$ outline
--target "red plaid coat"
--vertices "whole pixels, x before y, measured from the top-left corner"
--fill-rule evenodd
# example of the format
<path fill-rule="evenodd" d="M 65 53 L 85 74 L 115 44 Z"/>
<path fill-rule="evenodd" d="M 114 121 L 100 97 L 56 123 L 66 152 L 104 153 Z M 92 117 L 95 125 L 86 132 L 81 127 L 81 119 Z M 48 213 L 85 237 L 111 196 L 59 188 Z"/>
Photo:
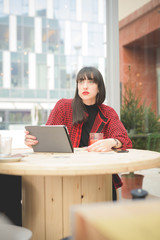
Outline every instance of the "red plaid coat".
<path fill-rule="evenodd" d="M 123 125 L 114 109 L 110 107 L 103 104 L 99 105 L 101 106 L 98 106 L 100 111 L 99 111 L 97 115 L 91 131 L 92 132 L 103 132 L 104 134 L 104 138 L 115 138 L 119 140 L 122 144 L 122 148 L 124 149 L 128 148 L 132 148 L 132 143 L 127 134 L 126 130 Z M 73 127 L 72 120 L 72 99 L 62 99 L 57 102 L 55 106 L 51 112 L 46 124 L 47 125 L 65 125 L 67 126 L 73 147 L 79 147 L 80 142 L 83 123 L 78 124 L 74 126 Z M 113 174 L 113 181 L 115 188 L 121 187 L 123 185 L 122 184 L 121 180 L 117 174 Z"/>

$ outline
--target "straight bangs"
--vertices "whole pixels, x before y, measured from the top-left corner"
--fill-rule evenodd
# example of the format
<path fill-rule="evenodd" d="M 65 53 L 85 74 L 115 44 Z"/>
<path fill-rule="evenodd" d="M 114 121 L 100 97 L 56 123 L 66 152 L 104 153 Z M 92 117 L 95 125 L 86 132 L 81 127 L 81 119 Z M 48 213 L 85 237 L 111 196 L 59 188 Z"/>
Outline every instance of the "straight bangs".
<path fill-rule="evenodd" d="M 97 73 L 96 75 L 96 70 L 95 72 L 93 67 L 84 67 L 84 68 L 80 70 L 77 76 L 76 82 L 78 83 L 78 80 L 83 80 L 87 78 L 87 79 L 92 80 L 98 85 L 99 85 L 98 82 L 99 84 Z"/>

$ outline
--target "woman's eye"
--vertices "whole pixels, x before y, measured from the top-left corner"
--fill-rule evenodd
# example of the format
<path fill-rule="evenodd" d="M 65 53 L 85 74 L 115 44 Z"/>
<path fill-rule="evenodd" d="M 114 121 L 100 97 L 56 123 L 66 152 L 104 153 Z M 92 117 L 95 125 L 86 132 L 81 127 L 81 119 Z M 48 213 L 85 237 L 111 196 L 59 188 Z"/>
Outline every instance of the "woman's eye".
<path fill-rule="evenodd" d="M 89 80 L 89 82 L 90 84 L 94 83 L 94 80 Z"/>
<path fill-rule="evenodd" d="M 83 84 L 83 83 L 87 82 L 87 84 L 91 84 L 95 83 L 94 80 L 95 79 L 79 79 L 78 82 L 79 84 Z"/>
<path fill-rule="evenodd" d="M 79 79 L 78 82 L 79 83 L 83 83 L 84 80 L 83 79 Z"/>

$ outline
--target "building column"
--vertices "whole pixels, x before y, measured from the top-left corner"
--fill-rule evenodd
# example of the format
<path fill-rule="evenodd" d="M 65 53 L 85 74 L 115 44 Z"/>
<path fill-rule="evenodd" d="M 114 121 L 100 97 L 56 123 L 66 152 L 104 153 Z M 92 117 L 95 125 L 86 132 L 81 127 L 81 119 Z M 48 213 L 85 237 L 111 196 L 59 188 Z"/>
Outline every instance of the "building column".
<path fill-rule="evenodd" d="M 106 14 L 107 20 L 106 18 L 107 34 L 107 77 L 106 81 L 107 103 L 109 106 L 113 107 L 119 116 L 120 116 L 120 89 L 119 68 L 119 35 L 118 14 L 118 0 L 110 0 L 106 1 Z"/>

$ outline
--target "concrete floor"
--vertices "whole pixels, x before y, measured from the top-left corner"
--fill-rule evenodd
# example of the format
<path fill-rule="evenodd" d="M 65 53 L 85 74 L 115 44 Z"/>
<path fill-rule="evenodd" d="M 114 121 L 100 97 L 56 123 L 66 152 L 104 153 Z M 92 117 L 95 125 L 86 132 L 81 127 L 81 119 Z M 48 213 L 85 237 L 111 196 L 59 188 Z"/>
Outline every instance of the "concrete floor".
<path fill-rule="evenodd" d="M 138 173 L 144 175 L 143 183 L 143 187 L 141 187 L 145 190 L 149 192 L 148 193 L 155 196 L 160 197 L 160 168 L 152 168 L 154 169 L 150 169 L 138 171 L 135 173 Z"/>

